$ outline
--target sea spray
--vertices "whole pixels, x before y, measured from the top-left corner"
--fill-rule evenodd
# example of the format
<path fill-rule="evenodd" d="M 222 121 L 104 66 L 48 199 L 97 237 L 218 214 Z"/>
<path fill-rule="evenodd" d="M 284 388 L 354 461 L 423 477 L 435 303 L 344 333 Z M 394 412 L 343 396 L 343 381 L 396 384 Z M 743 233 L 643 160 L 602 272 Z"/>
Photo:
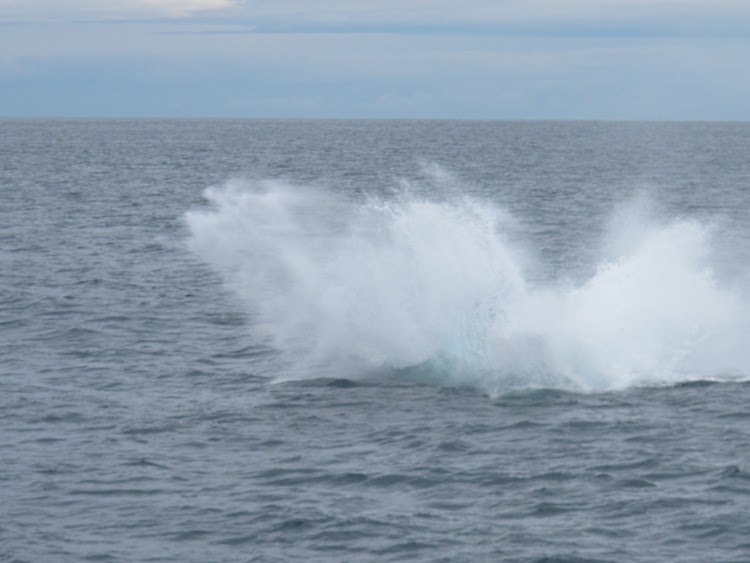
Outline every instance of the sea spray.
<path fill-rule="evenodd" d="M 720 284 L 711 261 L 711 228 L 690 218 L 659 221 L 643 212 L 641 203 L 619 211 L 602 245 L 604 254 L 587 279 L 575 284 L 561 280 L 531 281 L 524 253 L 510 235 L 516 223 L 508 212 L 487 201 L 456 195 L 435 199 L 407 192 L 382 198 L 355 198 L 325 190 L 273 182 L 235 182 L 205 192 L 211 208 L 187 213 L 191 249 L 218 270 L 246 306 L 256 333 L 269 336 L 286 361 L 276 366 L 275 377 L 353 377 L 374 371 L 482 386 L 494 392 L 513 387 L 559 387 L 600 390 L 621 388 L 634 384 L 653 384 L 750 374 L 750 357 L 744 344 L 749 336 L 745 296 Z"/>

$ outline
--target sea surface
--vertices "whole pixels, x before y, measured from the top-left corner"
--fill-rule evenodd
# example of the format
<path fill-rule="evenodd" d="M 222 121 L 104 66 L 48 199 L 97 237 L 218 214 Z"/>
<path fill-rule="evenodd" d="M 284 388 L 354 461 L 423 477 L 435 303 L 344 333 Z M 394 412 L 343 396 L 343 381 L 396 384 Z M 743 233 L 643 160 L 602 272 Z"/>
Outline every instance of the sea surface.
<path fill-rule="evenodd" d="M 5 120 L 0 120 L 0 562 L 108 561 L 159 562 L 279 561 L 750 562 L 750 123 L 230 120 Z"/>

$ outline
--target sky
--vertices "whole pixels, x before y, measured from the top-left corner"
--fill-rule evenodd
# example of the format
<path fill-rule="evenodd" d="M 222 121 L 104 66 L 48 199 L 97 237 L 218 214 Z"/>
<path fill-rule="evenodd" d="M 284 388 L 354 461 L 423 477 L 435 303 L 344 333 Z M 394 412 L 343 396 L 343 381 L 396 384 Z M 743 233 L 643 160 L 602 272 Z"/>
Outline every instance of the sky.
<path fill-rule="evenodd" d="M 750 0 L 82 0 L 0 0 L 0 117 L 172 117 L 544 119 L 750 120 Z"/>

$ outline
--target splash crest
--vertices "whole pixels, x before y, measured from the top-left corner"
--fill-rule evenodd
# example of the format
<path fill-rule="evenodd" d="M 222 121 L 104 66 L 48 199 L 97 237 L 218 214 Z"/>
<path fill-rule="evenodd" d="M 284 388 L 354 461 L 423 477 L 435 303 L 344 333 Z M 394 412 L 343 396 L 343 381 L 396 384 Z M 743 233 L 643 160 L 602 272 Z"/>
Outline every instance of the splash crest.
<path fill-rule="evenodd" d="M 345 376 L 382 370 L 405 376 L 420 374 L 451 383 L 477 385 L 495 392 L 510 387 L 557 387 L 584 390 L 602 390 L 703 379 L 743 377 L 750 372 L 748 304 L 743 292 L 720 281 L 712 262 L 712 234 L 710 226 L 686 217 L 654 223 L 631 211 L 626 221 L 614 221 L 601 246 L 607 249 L 587 279 L 575 284 L 562 279 L 532 282 L 524 254 L 509 235 L 515 220 L 506 210 L 489 202 L 462 196 L 438 200 L 406 194 L 360 200 L 322 190 L 270 181 L 254 182 L 236 181 L 205 191 L 210 208 L 188 212 L 189 248 L 217 270 L 247 308 L 255 333 L 266 335 L 291 363 L 277 376 Z"/>

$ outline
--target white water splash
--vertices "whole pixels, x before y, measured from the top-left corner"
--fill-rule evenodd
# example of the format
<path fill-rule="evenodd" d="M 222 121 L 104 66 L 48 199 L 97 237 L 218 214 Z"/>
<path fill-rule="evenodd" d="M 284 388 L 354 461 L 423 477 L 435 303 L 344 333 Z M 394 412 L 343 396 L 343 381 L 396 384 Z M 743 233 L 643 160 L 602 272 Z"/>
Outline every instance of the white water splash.
<path fill-rule="evenodd" d="M 560 281 L 533 285 L 525 271 L 523 255 L 505 234 L 514 223 L 508 213 L 487 202 L 459 196 L 442 202 L 411 196 L 355 202 L 328 192 L 270 182 L 234 182 L 205 192 L 212 208 L 188 213 L 191 249 L 217 269 L 245 304 L 257 329 L 268 336 L 297 366 L 294 374 L 344 376 L 380 369 L 392 370 L 406 377 L 420 375 L 461 384 L 477 384 L 494 392 L 511 387 L 545 386 L 601 390 L 711 378 L 742 377 L 750 374 L 748 307 L 744 294 L 719 282 L 711 263 L 711 229 L 690 218 L 655 223 L 637 205 L 620 213 L 604 239 L 605 254 L 592 277 L 576 286 Z"/>

